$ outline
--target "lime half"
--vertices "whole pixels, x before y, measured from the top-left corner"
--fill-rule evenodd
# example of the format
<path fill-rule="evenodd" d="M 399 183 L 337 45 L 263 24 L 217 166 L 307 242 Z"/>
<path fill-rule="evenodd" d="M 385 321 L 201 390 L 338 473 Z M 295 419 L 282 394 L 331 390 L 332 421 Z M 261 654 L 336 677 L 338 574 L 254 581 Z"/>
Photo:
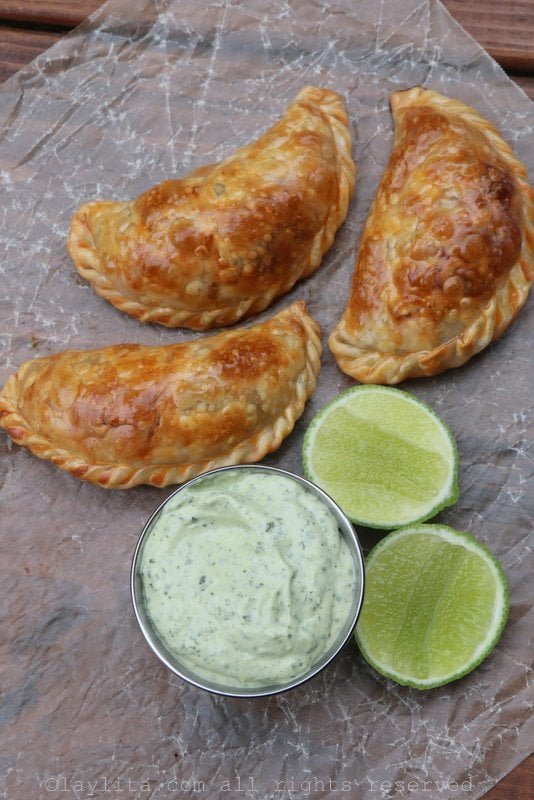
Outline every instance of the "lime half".
<path fill-rule="evenodd" d="M 380 673 L 400 683 L 419 689 L 426 689 L 442 685 L 459 678 L 473 670 L 492 650 L 500 637 L 508 616 L 509 600 L 508 584 L 501 566 L 494 556 L 472 536 L 442 525 L 422 524 L 390 533 L 371 550 L 366 561 L 366 585 L 364 603 L 355 634 L 357 643 L 365 659 Z"/>
<path fill-rule="evenodd" d="M 429 519 L 443 508 L 456 502 L 458 495 L 458 466 L 457 449 L 450 430 L 431 408 L 403 390 L 376 385 L 366 385 L 351 388 L 343 392 L 322 408 L 312 420 L 305 435 L 303 445 L 303 465 L 306 476 L 329 494 L 337 502 L 352 521 L 367 527 L 392 529 Z"/>

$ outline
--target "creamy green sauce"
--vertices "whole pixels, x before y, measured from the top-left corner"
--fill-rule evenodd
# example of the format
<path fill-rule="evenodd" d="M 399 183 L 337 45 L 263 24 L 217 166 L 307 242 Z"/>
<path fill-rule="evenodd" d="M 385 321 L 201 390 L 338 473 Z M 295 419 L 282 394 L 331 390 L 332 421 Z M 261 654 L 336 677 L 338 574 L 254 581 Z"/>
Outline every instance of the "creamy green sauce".
<path fill-rule="evenodd" d="M 278 475 L 244 469 L 220 473 L 194 483 L 179 491 L 156 517 L 144 545 L 139 567 L 148 614 L 162 641 L 183 665 L 207 680 L 238 688 L 260 687 L 297 678 L 316 664 L 337 638 L 352 609 L 356 579 L 353 559 L 334 516 L 318 498 L 292 479 Z"/>

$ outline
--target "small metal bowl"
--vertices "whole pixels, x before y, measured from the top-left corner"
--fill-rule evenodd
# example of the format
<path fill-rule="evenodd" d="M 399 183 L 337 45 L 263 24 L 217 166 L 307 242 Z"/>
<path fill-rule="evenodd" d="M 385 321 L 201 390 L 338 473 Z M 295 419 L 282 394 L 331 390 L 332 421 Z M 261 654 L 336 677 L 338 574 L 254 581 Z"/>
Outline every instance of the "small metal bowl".
<path fill-rule="evenodd" d="M 225 696 L 251 698 L 277 694 L 298 686 L 309 680 L 330 664 L 351 637 L 357 622 L 363 602 L 364 584 L 364 562 L 358 538 L 351 522 L 336 503 L 318 487 L 306 479 L 285 470 L 259 465 L 241 465 L 220 468 L 203 473 L 180 486 L 155 510 L 144 527 L 135 550 L 131 570 L 131 594 L 135 615 L 143 635 L 152 651 L 169 670 L 192 685 L 216 694 Z M 229 686 L 209 680 L 196 674 L 181 662 L 176 652 L 171 651 L 159 635 L 147 612 L 141 567 L 144 548 L 156 521 L 171 499 L 193 483 L 207 480 L 218 473 L 243 470 L 258 473 L 272 473 L 299 484 L 323 503 L 335 518 L 353 559 L 356 577 L 354 594 L 350 612 L 336 639 L 308 671 L 283 683 L 249 687 Z"/>

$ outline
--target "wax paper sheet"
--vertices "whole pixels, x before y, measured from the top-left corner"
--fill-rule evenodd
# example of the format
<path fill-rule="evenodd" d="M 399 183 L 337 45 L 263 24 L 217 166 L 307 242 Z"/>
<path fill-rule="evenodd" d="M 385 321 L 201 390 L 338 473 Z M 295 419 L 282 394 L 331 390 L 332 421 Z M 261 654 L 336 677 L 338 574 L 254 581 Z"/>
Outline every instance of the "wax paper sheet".
<path fill-rule="evenodd" d="M 461 497 L 439 520 L 474 534 L 501 559 L 511 587 L 511 616 L 497 649 L 474 673 L 446 687 L 424 692 L 403 688 L 373 673 L 350 642 L 332 667 L 296 691 L 262 700 L 223 699 L 190 687 L 161 666 L 146 646 L 134 620 L 129 593 L 129 565 L 143 522 L 171 490 L 142 487 L 126 491 L 108 491 L 80 482 L 0 437 L 1 709 L 0 796 L 11 799 L 221 797 L 284 800 L 295 798 L 478 798 L 533 750 L 532 695 L 532 576 L 531 531 L 534 508 L 531 439 L 532 355 L 532 297 L 507 335 L 462 368 L 403 386 L 434 407 L 451 426 L 459 447 Z M 90 347 L 122 342 L 165 343 L 201 335 L 139 323 L 114 309 L 77 276 L 64 247 L 71 215 L 84 200 L 128 198 L 156 183 L 222 157 L 268 128 L 306 83 L 332 87 L 345 96 L 352 123 L 359 182 L 347 219 L 319 270 L 259 317 L 264 318 L 302 296 L 327 335 L 344 306 L 360 231 L 392 144 L 388 94 L 418 83 L 465 100 L 495 122 L 534 175 L 534 109 L 531 102 L 434 0 L 252 0 L 197 3 L 193 0 L 111 0 L 82 26 L 1 87 L 0 382 L 25 359 L 70 347 Z M 290 438 L 264 462 L 302 472 L 300 453 L 303 432 L 316 410 L 352 382 L 338 371 L 326 346 L 318 389 Z M 366 551 L 379 536 L 360 531 Z"/>

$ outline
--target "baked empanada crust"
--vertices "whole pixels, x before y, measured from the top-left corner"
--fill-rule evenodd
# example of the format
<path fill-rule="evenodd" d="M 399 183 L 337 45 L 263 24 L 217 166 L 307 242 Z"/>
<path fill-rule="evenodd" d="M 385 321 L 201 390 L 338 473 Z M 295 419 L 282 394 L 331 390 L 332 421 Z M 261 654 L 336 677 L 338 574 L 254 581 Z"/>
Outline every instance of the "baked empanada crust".
<path fill-rule="evenodd" d="M 127 488 L 143 483 L 160 487 L 184 481 L 210 468 L 257 461 L 278 447 L 293 428 L 315 388 L 320 367 L 321 349 L 320 329 L 302 301 L 297 301 L 267 321 L 245 329 L 234 329 L 187 342 L 156 347 L 127 344 L 86 351 L 72 350 L 27 361 L 8 379 L 0 395 L 0 424 L 14 441 L 75 476 L 107 488 Z"/>
<path fill-rule="evenodd" d="M 346 308 L 328 343 L 340 368 L 359 382 L 395 384 L 408 378 L 430 376 L 461 365 L 504 332 L 524 304 L 534 275 L 534 197 L 525 168 L 493 125 L 471 107 L 420 86 L 394 94 L 390 98 L 395 125 L 394 147 L 365 224 Z"/>
<path fill-rule="evenodd" d="M 288 292 L 296 282 L 316 270 L 346 216 L 355 181 L 355 165 L 351 156 L 351 137 L 343 99 L 331 90 L 306 86 L 275 125 L 254 142 L 243 147 L 219 163 L 198 169 L 182 179 L 165 181 L 130 202 L 90 202 L 81 206 L 72 220 L 67 246 L 78 272 L 92 284 L 97 293 L 123 311 L 143 321 L 198 330 L 229 325 L 266 308 L 276 298 Z"/>

